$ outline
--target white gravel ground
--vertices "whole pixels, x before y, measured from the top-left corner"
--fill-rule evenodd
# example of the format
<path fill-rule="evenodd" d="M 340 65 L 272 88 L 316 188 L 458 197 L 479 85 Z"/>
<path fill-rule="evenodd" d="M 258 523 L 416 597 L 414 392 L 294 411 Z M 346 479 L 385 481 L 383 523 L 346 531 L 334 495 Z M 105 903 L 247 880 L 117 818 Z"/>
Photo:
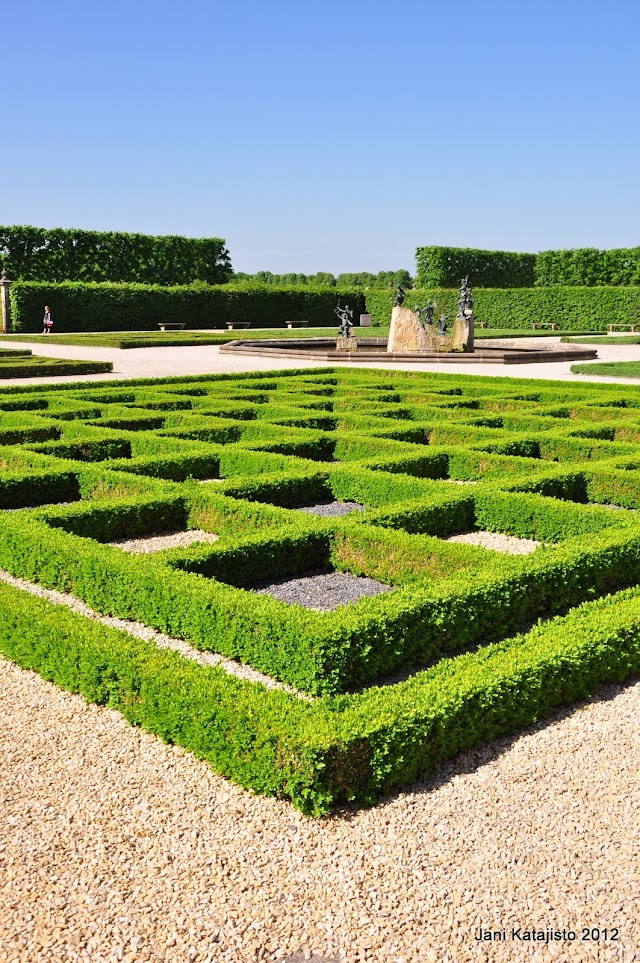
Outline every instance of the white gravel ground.
<path fill-rule="evenodd" d="M 302 949 L 349 963 L 417 963 L 634 961 L 640 945 L 640 683 L 625 689 L 609 687 L 599 700 L 536 727 L 512 742 L 504 738 L 445 767 L 440 778 L 382 803 L 376 808 L 317 821 L 301 817 L 287 803 L 252 795 L 226 782 L 190 755 L 130 726 L 116 712 L 89 704 L 0 659 L 0 797 L 3 815 L 0 843 L 0 960 L 4 963 L 151 961 L 155 963 L 244 963 L 282 959 Z M 576 943 L 476 942 L 477 927 L 510 930 L 512 926 L 574 929 Z M 619 928 L 618 942 L 581 943 L 581 927 Z"/>
<path fill-rule="evenodd" d="M 132 553 L 141 554 L 149 554 L 164 550 L 188 546 L 195 543 L 214 542 L 220 539 L 218 535 L 201 530 L 193 529 L 186 531 L 181 531 L 160 535 L 130 539 L 120 539 L 109 543 L 110 545 Z"/>
<path fill-rule="evenodd" d="M 447 537 L 445 541 L 474 545 L 490 550 L 516 555 L 530 554 L 538 548 L 542 543 L 538 541 L 503 534 L 484 531 L 477 531 Z"/>

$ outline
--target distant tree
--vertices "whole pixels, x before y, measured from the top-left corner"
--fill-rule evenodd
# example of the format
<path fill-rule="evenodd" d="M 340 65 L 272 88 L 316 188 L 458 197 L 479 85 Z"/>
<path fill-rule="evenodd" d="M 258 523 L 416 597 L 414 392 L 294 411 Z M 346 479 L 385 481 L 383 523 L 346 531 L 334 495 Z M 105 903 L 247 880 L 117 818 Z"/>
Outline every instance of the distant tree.
<path fill-rule="evenodd" d="M 393 272 L 393 286 L 401 285 L 404 288 L 410 288 L 414 286 L 414 279 L 406 269 L 401 269 Z"/>
<path fill-rule="evenodd" d="M 308 285 L 316 287 L 325 286 L 336 287 L 336 279 L 333 274 L 326 272 L 317 272 L 316 274 L 308 277 Z"/>
<path fill-rule="evenodd" d="M 293 287 L 298 286 L 363 288 L 383 288 L 394 289 L 399 284 L 405 288 L 411 288 L 413 284 L 413 279 L 407 270 L 402 269 L 395 271 L 382 271 L 374 274 L 370 272 L 340 273 L 337 278 L 329 272 L 318 272 L 313 275 L 291 272 L 283 274 L 277 274 L 267 271 L 258 271 L 254 275 L 241 272 L 236 272 L 233 277 L 233 282 L 257 283 L 277 287 Z"/>

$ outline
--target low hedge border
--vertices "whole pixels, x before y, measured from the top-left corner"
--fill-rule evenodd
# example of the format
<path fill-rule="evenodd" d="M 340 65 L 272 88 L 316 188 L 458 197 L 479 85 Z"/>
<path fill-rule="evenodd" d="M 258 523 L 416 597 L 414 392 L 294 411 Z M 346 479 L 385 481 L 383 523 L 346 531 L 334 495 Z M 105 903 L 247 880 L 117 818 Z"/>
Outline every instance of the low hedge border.
<path fill-rule="evenodd" d="M 545 719 L 557 707 L 593 696 L 603 684 L 624 682 L 640 670 L 640 592 L 634 590 L 583 605 L 565 617 L 535 627 L 528 633 L 444 662 L 402 683 L 328 701 L 305 703 L 288 694 L 232 677 L 214 667 L 203 667 L 178 655 L 0 583 L 0 649 L 6 657 L 92 702 L 118 710 L 130 722 L 188 750 L 237 783 L 258 792 L 287 798 L 304 813 L 319 816 L 346 801 L 370 804 L 379 796 L 403 788 L 433 772 L 443 761 L 466 749 Z"/>

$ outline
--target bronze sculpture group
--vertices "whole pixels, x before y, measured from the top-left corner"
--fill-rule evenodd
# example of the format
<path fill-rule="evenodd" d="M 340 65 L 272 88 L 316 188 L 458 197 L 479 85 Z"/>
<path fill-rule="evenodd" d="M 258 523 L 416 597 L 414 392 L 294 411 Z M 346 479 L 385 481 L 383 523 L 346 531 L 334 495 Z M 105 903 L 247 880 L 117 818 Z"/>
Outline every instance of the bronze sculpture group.
<path fill-rule="evenodd" d="M 441 313 L 434 327 L 434 318 L 438 301 L 429 299 L 423 308 L 417 307 L 413 312 L 420 329 L 431 334 L 414 335 L 418 340 L 409 341 L 410 346 L 408 350 L 442 351 L 473 350 L 473 297 L 468 276 L 461 279 L 456 316 L 451 335 L 447 333 L 448 318 L 445 312 Z M 356 343 L 352 338 L 353 312 L 348 305 L 342 307 L 339 299 L 334 311 L 340 321 L 336 349 L 352 351 Z M 404 339 L 405 334 L 397 335 L 394 328 L 396 314 L 393 313 L 388 351 L 394 352 L 395 347 L 389 347 L 398 343 L 397 338 Z M 396 288 L 393 308 L 399 308 L 403 306 L 405 295 L 404 289 L 398 284 Z M 433 340 L 436 336 L 444 340 Z"/>

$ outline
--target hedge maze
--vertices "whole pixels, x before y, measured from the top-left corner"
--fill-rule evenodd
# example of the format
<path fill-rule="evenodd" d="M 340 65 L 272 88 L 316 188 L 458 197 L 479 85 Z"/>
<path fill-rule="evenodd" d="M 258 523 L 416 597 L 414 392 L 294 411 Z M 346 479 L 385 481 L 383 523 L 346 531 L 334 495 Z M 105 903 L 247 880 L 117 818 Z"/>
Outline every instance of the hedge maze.
<path fill-rule="evenodd" d="M 318 369 L 283 372 L 0 390 L 0 570 L 79 599 L 96 612 L 142 624 L 191 647 L 184 655 L 0 581 L 0 650 L 18 663 L 93 701 L 117 708 L 131 722 L 185 747 L 246 788 L 288 798 L 303 811 L 318 815 L 346 802 L 368 803 L 431 773 L 446 757 L 503 733 L 516 732 L 561 705 L 587 697 L 606 682 L 625 680 L 640 666 L 640 388 L 413 373 Z M 269 685 L 196 660 L 197 651 L 215 653 L 269 677 Z"/>

